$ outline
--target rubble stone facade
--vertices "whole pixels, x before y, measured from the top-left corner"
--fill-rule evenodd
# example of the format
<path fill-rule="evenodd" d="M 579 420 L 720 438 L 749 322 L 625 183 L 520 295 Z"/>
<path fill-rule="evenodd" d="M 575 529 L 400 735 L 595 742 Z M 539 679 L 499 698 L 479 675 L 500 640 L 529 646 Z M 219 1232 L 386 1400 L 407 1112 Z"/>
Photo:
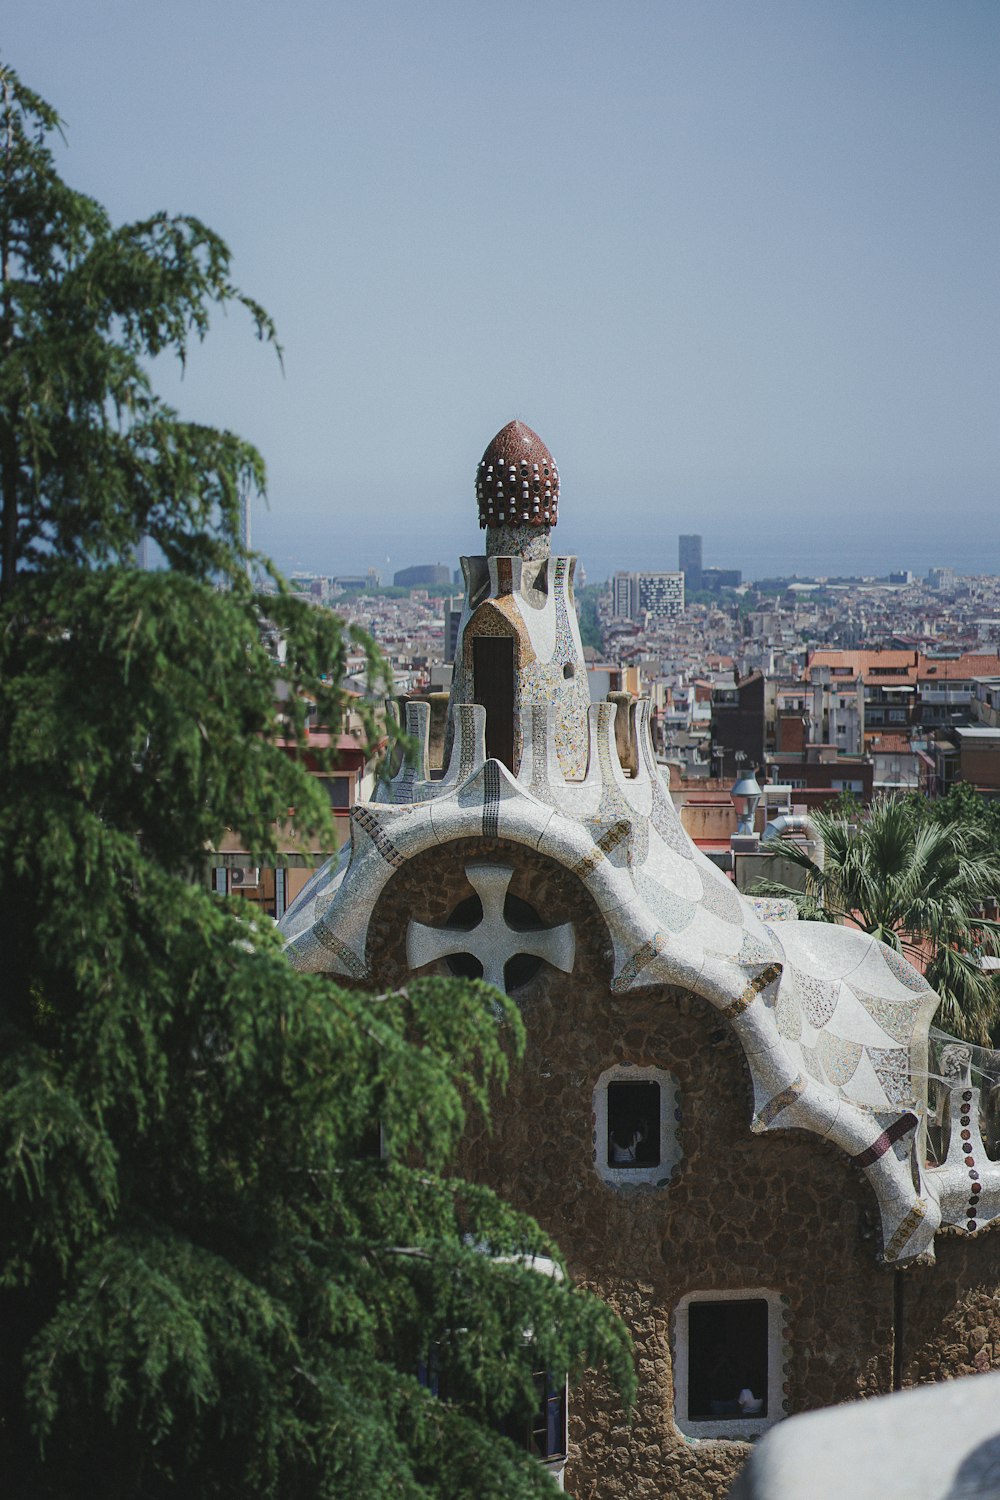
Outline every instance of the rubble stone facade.
<path fill-rule="evenodd" d="M 485 704 L 505 701 L 472 651 L 451 698 L 448 766 L 439 778 L 428 769 L 426 705 L 407 708 L 419 752 L 378 801 L 354 812 L 352 846 L 316 876 L 283 923 L 292 963 L 381 988 L 402 984 L 414 973 L 444 972 L 464 943 L 487 974 L 517 997 L 528 1035 L 525 1061 L 493 1103 L 492 1128 L 472 1119 L 455 1170 L 490 1185 L 554 1236 L 574 1277 L 612 1304 L 632 1329 L 640 1381 L 637 1405 L 627 1425 L 612 1393 L 588 1378 L 572 1394 L 567 1489 L 580 1500 L 723 1496 L 746 1458 L 750 1441 L 781 1416 L 1000 1365 L 1000 1168 L 972 1138 L 978 1098 L 967 1077 L 954 1078 L 955 1146 L 968 1154 L 929 1171 L 920 1149 L 928 1025 L 937 999 L 910 966 L 865 935 L 760 913 L 690 845 L 657 772 L 642 704 L 614 727 L 621 704 L 580 705 L 575 690 L 576 636 L 555 613 L 572 609 L 572 560 L 532 559 L 531 576 L 561 583 L 521 599 L 519 561 L 489 552 L 464 568 L 470 587 L 462 635 L 480 640 L 500 597 L 514 632 L 530 637 L 533 674 L 507 695 L 518 732 L 508 736 L 509 764 L 489 755 Z M 455 921 L 480 899 L 480 920 Z"/>

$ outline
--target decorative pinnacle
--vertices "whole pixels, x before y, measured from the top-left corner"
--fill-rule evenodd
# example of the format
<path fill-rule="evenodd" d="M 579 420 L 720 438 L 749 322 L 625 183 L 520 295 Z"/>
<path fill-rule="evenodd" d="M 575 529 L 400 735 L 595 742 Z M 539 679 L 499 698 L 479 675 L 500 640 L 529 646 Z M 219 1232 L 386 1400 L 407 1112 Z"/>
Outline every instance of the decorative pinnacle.
<path fill-rule="evenodd" d="M 559 488 L 558 469 L 547 447 L 531 428 L 516 420 L 509 423 L 497 433 L 485 451 L 477 469 L 476 489 L 481 527 L 522 526 L 550 527 L 556 524 Z"/>

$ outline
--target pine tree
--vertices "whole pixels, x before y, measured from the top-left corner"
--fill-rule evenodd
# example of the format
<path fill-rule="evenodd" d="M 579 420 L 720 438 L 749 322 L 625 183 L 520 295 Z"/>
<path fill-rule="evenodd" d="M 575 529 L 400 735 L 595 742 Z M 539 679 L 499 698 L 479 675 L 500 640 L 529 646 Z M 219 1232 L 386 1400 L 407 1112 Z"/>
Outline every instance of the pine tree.
<path fill-rule="evenodd" d="M 558 1253 L 536 1226 L 484 1190 L 447 1174 L 468 1110 L 481 1108 L 523 1040 L 516 1009 L 481 985 L 425 980 L 396 995 L 356 993 L 290 970 L 272 924 L 203 887 L 206 852 L 237 827 L 261 863 L 275 858 L 276 820 L 330 835 L 326 801 L 278 742 L 304 735 L 307 704 L 327 723 L 339 722 L 344 651 L 364 644 L 327 613 L 298 603 L 275 575 L 267 597 L 254 592 L 239 534 L 239 489 L 265 483 L 261 456 L 235 435 L 186 422 L 154 393 L 147 360 L 167 350 L 184 359 L 217 307 L 242 306 L 263 342 L 276 344 L 268 315 L 232 284 L 227 247 L 199 221 L 162 214 L 123 228 L 59 178 L 48 143 L 58 117 L 5 67 L 0 72 L 0 488 L 0 934 L 0 1466 L 6 1496 L 274 1496 L 525 1497 L 553 1491 L 542 1470 L 492 1429 L 495 1416 L 532 1405 L 531 1365 L 572 1373 L 602 1360 L 627 1396 L 633 1380 L 625 1332 L 602 1304 L 530 1263 Z M 277 668 L 263 642 L 268 621 L 288 640 L 283 715 L 275 713 Z M 153 538 L 166 565 L 144 572 L 132 559 L 141 537 Z M 429 1359 L 448 1398 L 429 1394 L 417 1373 Z M 385 1159 L 368 1147 L 375 1121 L 392 1147 Z M 371 681 L 385 668 L 367 644 Z"/>

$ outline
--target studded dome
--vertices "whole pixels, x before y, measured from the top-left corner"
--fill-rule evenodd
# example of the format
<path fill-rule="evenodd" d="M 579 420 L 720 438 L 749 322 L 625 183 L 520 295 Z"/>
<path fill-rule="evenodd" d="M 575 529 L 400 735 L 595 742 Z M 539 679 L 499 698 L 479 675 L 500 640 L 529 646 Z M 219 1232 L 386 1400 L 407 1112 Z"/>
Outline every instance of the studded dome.
<path fill-rule="evenodd" d="M 522 525 L 549 527 L 556 524 L 559 487 L 558 469 L 547 447 L 531 428 L 515 419 L 501 429 L 487 447 L 477 469 L 476 488 L 481 528 Z"/>

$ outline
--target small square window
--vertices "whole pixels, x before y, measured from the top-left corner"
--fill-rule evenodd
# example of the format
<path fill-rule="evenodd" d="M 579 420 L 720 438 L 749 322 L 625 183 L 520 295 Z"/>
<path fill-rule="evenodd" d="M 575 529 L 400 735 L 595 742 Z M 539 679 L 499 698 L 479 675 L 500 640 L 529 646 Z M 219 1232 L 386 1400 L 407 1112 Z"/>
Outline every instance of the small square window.
<path fill-rule="evenodd" d="M 739 1418 L 748 1415 L 767 1416 L 768 1360 L 768 1306 L 765 1300 L 756 1298 L 733 1301 L 692 1302 L 688 1307 L 689 1363 L 687 1416 L 690 1421 Z"/>
<path fill-rule="evenodd" d="M 654 1081 L 619 1082 L 608 1083 L 607 1116 L 607 1160 L 609 1166 L 632 1169 L 658 1165 L 660 1160 L 660 1084 Z"/>
<path fill-rule="evenodd" d="M 568 1447 L 568 1394 L 567 1381 L 543 1370 L 534 1370 L 532 1375 L 535 1397 L 535 1409 L 530 1415 L 522 1413 L 492 1420 L 491 1426 L 537 1460 L 556 1478 L 560 1488 Z M 426 1359 L 418 1362 L 417 1379 L 432 1395 L 461 1405 L 461 1396 L 450 1388 L 450 1383 L 441 1372 L 440 1345 L 433 1343 Z"/>
<path fill-rule="evenodd" d="M 532 1376 L 536 1394 L 536 1409 L 530 1417 L 509 1417 L 497 1423 L 497 1429 L 535 1457 L 546 1462 L 565 1458 L 567 1450 L 567 1418 L 566 1381 L 557 1379 L 548 1372 L 535 1370 Z"/>
<path fill-rule="evenodd" d="M 674 1321 L 674 1359 L 675 1425 L 685 1436 L 744 1439 L 756 1437 L 784 1415 L 782 1396 L 786 1350 L 784 1346 L 782 1299 L 772 1291 L 748 1290 L 694 1292 L 680 1299 Z"/>
<path fill-rule="evenodd" d="M 666 1186 L 681 1156 L 678 1130 L 680 1115 L 677 1079 L 662 1069 L 624 1063 L 609 1069 L 598 1078 L 593 1097 L 593 1157 L 596 1169 L 603 1180 L 617 1187 Z"/>
<path fill-rule="evenodd" d="M 320 778 L 332 808 L 344 809 L 351 806 L 351 775 L 335 775 Z"/>

